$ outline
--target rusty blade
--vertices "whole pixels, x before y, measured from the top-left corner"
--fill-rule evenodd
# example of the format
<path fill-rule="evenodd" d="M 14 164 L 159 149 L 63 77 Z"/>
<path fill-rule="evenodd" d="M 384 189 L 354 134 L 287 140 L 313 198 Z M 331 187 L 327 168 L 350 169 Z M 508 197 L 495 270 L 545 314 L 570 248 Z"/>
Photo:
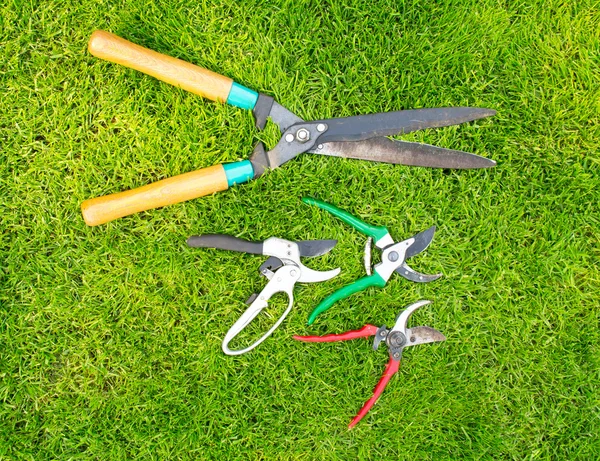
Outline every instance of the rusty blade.
<path fill-rule="evenodd" d="M 406 346 L 411 346 L 435 342 L 441 342 L 446 340 L 446 336 L 437 330 L 427 326 L 420 326 L 407 329 L 407 335 L 406 335 L 409 340 Z"/>
<path fill-rule="evenodd" d="M 333 142 L 319 144 L 308 152 L 315 154 L 403 165 L 435 168 L 464 169 L 490 168 L 496 165 L 495 161 L 478 155 L 461 151 L 442 148 L 426 144 L 417 143 L 394 140 L 383 137 L 377 137 L 361 141 Z"/>

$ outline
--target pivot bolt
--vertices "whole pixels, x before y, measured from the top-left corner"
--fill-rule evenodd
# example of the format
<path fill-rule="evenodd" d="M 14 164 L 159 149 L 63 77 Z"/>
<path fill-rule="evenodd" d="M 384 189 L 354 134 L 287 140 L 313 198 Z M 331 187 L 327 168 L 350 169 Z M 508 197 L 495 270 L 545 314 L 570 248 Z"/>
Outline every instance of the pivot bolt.
<path fill-rule="evenodd" d="M 398 331 L 394 331 L 389 335 L 387 339 L 388 345 L 394 348 L 403 347 L 406 342 L 406 338 L 404 334 L 402 332 Z"/>
<path fill-rule="evenodd" d="M 308 141 L 310 138 L 310 133 L 307 129 L 301 128 L 296 133 L 296 138 L 298 141 L 303 143 Z"/>
<path fill-rule="evenodd" d="M 395 251 L 393 251 L 388 254 L 388 259 L 393 262 L 397 261 L 399 258 L 399 256 L 397 252 Z"/>

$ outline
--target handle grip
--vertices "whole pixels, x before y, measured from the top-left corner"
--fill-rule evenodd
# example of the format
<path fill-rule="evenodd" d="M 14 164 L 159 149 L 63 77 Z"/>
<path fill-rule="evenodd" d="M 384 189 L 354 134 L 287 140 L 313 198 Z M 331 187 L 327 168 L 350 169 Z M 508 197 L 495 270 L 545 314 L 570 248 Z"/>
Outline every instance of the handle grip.
<path fill-rule="evenodd" d="M 130 42 L 109 32 L 98 30 L 91 35 L 88 46 L 89 52 L 96 57 L 122 65 L 142 72 L 165 82 L 181 88 L 203 97 L 216 101 L 226 102 L 233 83 L 232 79 L 175 58 L 161 54 Z"/>
<path fill-rule="evenodd" d="M 382 226 L 375 226 L 367 223 L 345 211 L 338 208 L 330 204 L 320 200 L 308 197 L 306 197 L 301 200 L 307 204 L 316 206 L 327 211 L 364 234 L 373 238 L 376 242 L 389 234 L 387 228 Z"/>
<path fill-rule="evenodd" d="M 139 212 L 181 202 L 227 189 L 228 184 L 225 172 L 221 164 L 159 181 L 136 189 L 95 198 L 84 201 L 81 205 L 81 212 L 87 225 L 92 226 L 106 223 L 113 220 Z"/>
<path fill-rule="evenodd" d="M 87 225 L 92 226 L 106 223 L 115 219 L 150 209 L 157 208 L 185 201 L 228 189 L 230 186 L 248 181 L 253 177 L 253 169 L 249 160 L 244 161 L 218 165 L 183 174 L 128 191 L 95 198 L 84 201 L 81 205 L 81 212 Z"/>
<path fill-rule="evenodd" d="M 251 254 L 257 254 L 262 255 L 264 246 L 263 242 L 254 242 L 228 235 L 218 234 L 205 234 L 203 235 L 195 235 L 188 238 L 187 241 L 188 246 L 196 248 L 208 248 L 226 250 L 246 253 Z"/>
<path fill-rule="evenodd" d="M 367 288 L 373 286 L 381 288 L 385 286 L 386 282 L 377 272 L 372 275 L 359 279 L 351 284 L 341 288 L 324 299 L 311 313 L 308 320 L 308 325 L 312 325 L 318 315 L 329 309 L 335 302 Z"/>
<path fill-rule="evenodd" d="M 378 327 L 368 324 L 357 330 L 353 330 L 339 334 L 329 334 L 321 336 L 306 336 L 294 335 L 292 339 L 305 342 L 332 342 L 356 339 L 357 338 L 374 336 L 377 333 Z"/>
<path fill-rule="evenodd" d="M 351 429 L 364 417 L 376 402 L 382 393 L 393 375 L 399 370 L 400 360 L 397 361 L 390 358 L 385 370 L 380 380 L 374 389 L 373 396 L 366 402 L 353 419 L 347 428 Z"/>
<path fill-rule="evenodd" d="M 88 46 L 88 50 L 93 56 L 137 70 L 165 82 L 190 92 L 214 101 L 225 102 L 244 109 L 253 109 L 258 99 L 258 93 L 234 82 L 232 79 L 198 66 L 148 49 L 130 42 L 109 32 L 98 30 L 91 35 Z"/>

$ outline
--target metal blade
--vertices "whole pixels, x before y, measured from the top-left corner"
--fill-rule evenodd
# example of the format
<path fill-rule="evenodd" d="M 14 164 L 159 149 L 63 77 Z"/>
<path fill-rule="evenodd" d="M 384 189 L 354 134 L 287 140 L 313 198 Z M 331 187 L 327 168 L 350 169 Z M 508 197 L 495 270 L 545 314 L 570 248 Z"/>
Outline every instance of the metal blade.
<path fill-rule="evenodd" d="M 255 118 L 257 128 L 261 130 L 265 128 L 268 117 L 279 126 L 281 133 L 285 132 L 289 126 L 303 121 L 302 119 L 275 101 L 274 98 L 260 93 L 258 99 L 253 110 L 253 114 Z"/>
<path fill-rule="evenodd" d="M 454 108 L 440 108 L 409 110 L 356 116 L 323 120 L 311 122 L 317 124 L 321 123 L 327 125 L 327 130 L 319 138 L 320 143 L 339 141 L 358 141 L 380 136 L 388 136 L 400 134 L 404 134 L 423 129 L 444 127 L 463 123 L 490 116 L 495 115 L 496 111 L 488 109 L 463 107 Z"/>
<path fill-rule="evenodd" d="M 416 255 L 420 253 L 426 249 L 430 244 L 434 236 L 436 227 L 435 225 L 421 232 L 412 237 L 414 239 L 414 243 L 406 250 L 405 257 L 407 259 Z"/>
<path fill-rule="evenodd" d="M 418 272 L 414 270 L 405 263 L 403 265 L 395 269 L 395 273 L 396 272 L 408 280 L 415 282 L 422 283 L 426 283 L 431 282 L 440 278 L 443 274 L 439 273 L 434 275 L 423 274 Z"/>
<path fill-rule="evenodd" d="M 309 152 L 315 154 L 380 162 L 413 166 L 436 168 L 462 169 L 490 168 L 496 165 L 495 161 L 474 154 L 456 150 L 447 149 L 425 144 L 393 140 L 383 137 L 377 137 L 361 141 L 349 142 L 332 142 L 319 144 Z"/>
<path fill-rule="evenodd" d="M 305 257 L 312 257 L 319 256 L 323 255 L 327 253 L 337 244 L 337 240 L 307 240 L 305 241 L 297 241 L 296 243 L 298 244 L 300 252 L 300 256 Z"/>
<path fill-rule="evenodd" d="M 414 303 L 408 306 L 398 315 L 394 326 L 391 330 L 398 330 L 404 332 L 406 329 L 407 322 L 410 317 L 415 311 L 424 306 L 432 303 L 432 301 L 426 300 L 422 300 Z"/>
<path fill-rule="evenodd" d="M 272 121 L 278 125 L 281 132 L 282 133 L 286 131 L 288 127 L 297 123 L 303 122 L 303 119 L 302 119 L 275 101 L 274 102 L 269 115 Z"/>
<path fill-rule="evenodd" d="M 307 122 L 300 122 L 288 126 L 296 116 L 273 101 L 268 109 L 281 128 L 286 128 L 276 146 L 267 153 L 261 142 L 257 145 L 250 159 L 254 170 L 254 178 L 261 176 L 268 169 L 275 169 L 303 152 L 316 152 L 318 148 L 332 142 L 363 141 L 371 138 L 406 133 L 420 129 L 442 127 L 470 121 L 495 114 L 494 110 L 475 108 L 445 108 L 410 110 Z M 259 114 L 255 113 L 258 127 L 265 119 L 264 114 L 268 105 L 263 104 Z M 473 168 L 482 167 L 471 160 L 471 162 L 458 161 L 458 168 Z M 364 149 L 362 154 L 356 158 L 372 160 L 372 155 L 364 156 Z M 484 165 L 492 166 L 489 161 Z M 433 166 L 437 163 L 429 161 Z M 447 167 L 443 164 L 438 166 Z"/>
<path fill-rule="evenodd" d="M 298 282 L 305 283 L 314 283 L 329 280 L 334 277 L 338 275 L 342 270 L 339 268 L 327 271 L 317 271 L 309 268 L 305 266 L 300 267 L 301 273 L 300 277 L 298 278 Z"/>
<path fill-rule="evenodd" d="M 407 329 L 407 342 L 405 347 L 412 346 L 429 343 L 446 341 L 446 337 L 442 333 L 437 330 L 427 326 L 420 326 Z"/>
<path fill-rule="evenodd" d="M 263 242 L 253 242 L 232 236 L 220 234 L 206 234 L 202 235 L 195 235 L 188 238 L 187 243 L 190 247 L 201 248 L 209 248 L 226 250 L 254 254 L 263 254 Z"/>

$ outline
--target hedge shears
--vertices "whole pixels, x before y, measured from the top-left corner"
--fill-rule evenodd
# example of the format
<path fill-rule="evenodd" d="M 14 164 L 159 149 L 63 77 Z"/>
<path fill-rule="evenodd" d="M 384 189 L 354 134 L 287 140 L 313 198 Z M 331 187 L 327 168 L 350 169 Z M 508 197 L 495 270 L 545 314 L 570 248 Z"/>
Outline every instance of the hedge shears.
<path fill-rule="evenodd" d="M 192 247 L 221 249 L 252 254 L 266 255 L 270 257 L 259 267 L 260 274 L 270 280 L 259 294 L 253 294 L 248 300 L 249 307 L 227 332 L 222 344 L 222 349 L 226 355 L 240 355 L 253 349 L 265 340 L 283 321 L 290 311 L 293 305 L 293 290 L 296 283 L 311 283 L 325 281 L 337 276 L 340 272 L 339 268 L 327 271 L 315 271 L 301 264 L 300 258 L 319 256 L 327 253 L 337 244 L 337 240 L 315 240 L 295 242 L 273 237 L 261 242 L 253 242 L 232 236 L 216 234 L 207 234 L 188 237 L 187 244 Z M 285 311 L 270 329 L 254 343 L 246 348 L 233 350 L 229 347 L 229 343 L 267 306 L 271 296 L 281 292 L 287 294 L 289 302 Z"/>
<path fill-rule="evenodd" d="M 305 342 L 329 342 L 342 341 L 365 337 L 374 336 L 373 349 L 377 350 L 381 342 L 386 343 L 390 359 L 380 380 L 374 390 L 373 395 L 362 407 L 349 425 L 349 429 L 353 428 L 368 412 L 376 402 L 392 377 L 399 370 L 403 349 L 410 346 L 436 342 L 445 341 L 446 337 L 436 329 L 426 326 L 407 328 L 407 322 L 412 313 L 421 307 L 432 302 L 427 300 L 422 300 L 409 306 L 399 314 L 393 327 L 389 329 L 384 325 L 379 328 L 369 323 L 360 329 L 338 334 L 330 334 L 322 336 L 294 336 L 294 339 Z"/>
<path fill-rule="evenodd" d="M 262 143 L 257 144 L 249 160 L 217 165 L 166 179 L 132 190 L 83 201 L 81 208 L 85 222 L 91 226 L 100 224 L 141 211 L 173 204 L 214 193 L 259 177 L 267 171 L 278 167 L 302 153 L 308 153 L 414 166 L 467 169 L 494 167 L 496 162 L 474 154 L 422 144 L 388 139 L 387 136 L 406 134 L 418 130 L 456 125 L 494 115 L 495 110 L 466 107 L 419 109 L 310 121 L 305 121 L 275 101 L 272 97 L 258 93 L 226 77 L 177 59 L 144 48 L 105 31 L 95 31 L 90 38 L 88 49 L 93 56 L 135 69 L 168 83 L 209 99 L 252 110 L 258 129 L 264 129 L 268 118 L 278 125 L 281 135 L 279 142 L 268 152 Z"/>
<path fill-rule="evenodd" d="M 429 275 L 420 273 L 414 270 L 407 264 L 406 260 L 424 251 L 432 241 L 435 230 L 435 225 L 401 242 L 395 242 L 386 227 L 372 225 L 328 203 L 312 198 L 302 198 L 302 201 L 310 205 L 314 205 L 329 212 L 368 237 L 365 249 L 365 268 L 368 275 L 355 281 L 351 284 L 341 288 L 324 299 L 311 313 L 308 320 L 308 325 L 313 324 L 317 316 L 327 310 L 337 301 L 370 287 L 384 288 L 393 273 L 397 273 L 410 281 L 421 283 L 431 282 L 439 278 L 442 274 Z M 375 265 L 371 274 L 371 242 L 382 251 L 381 262 Z"/>

